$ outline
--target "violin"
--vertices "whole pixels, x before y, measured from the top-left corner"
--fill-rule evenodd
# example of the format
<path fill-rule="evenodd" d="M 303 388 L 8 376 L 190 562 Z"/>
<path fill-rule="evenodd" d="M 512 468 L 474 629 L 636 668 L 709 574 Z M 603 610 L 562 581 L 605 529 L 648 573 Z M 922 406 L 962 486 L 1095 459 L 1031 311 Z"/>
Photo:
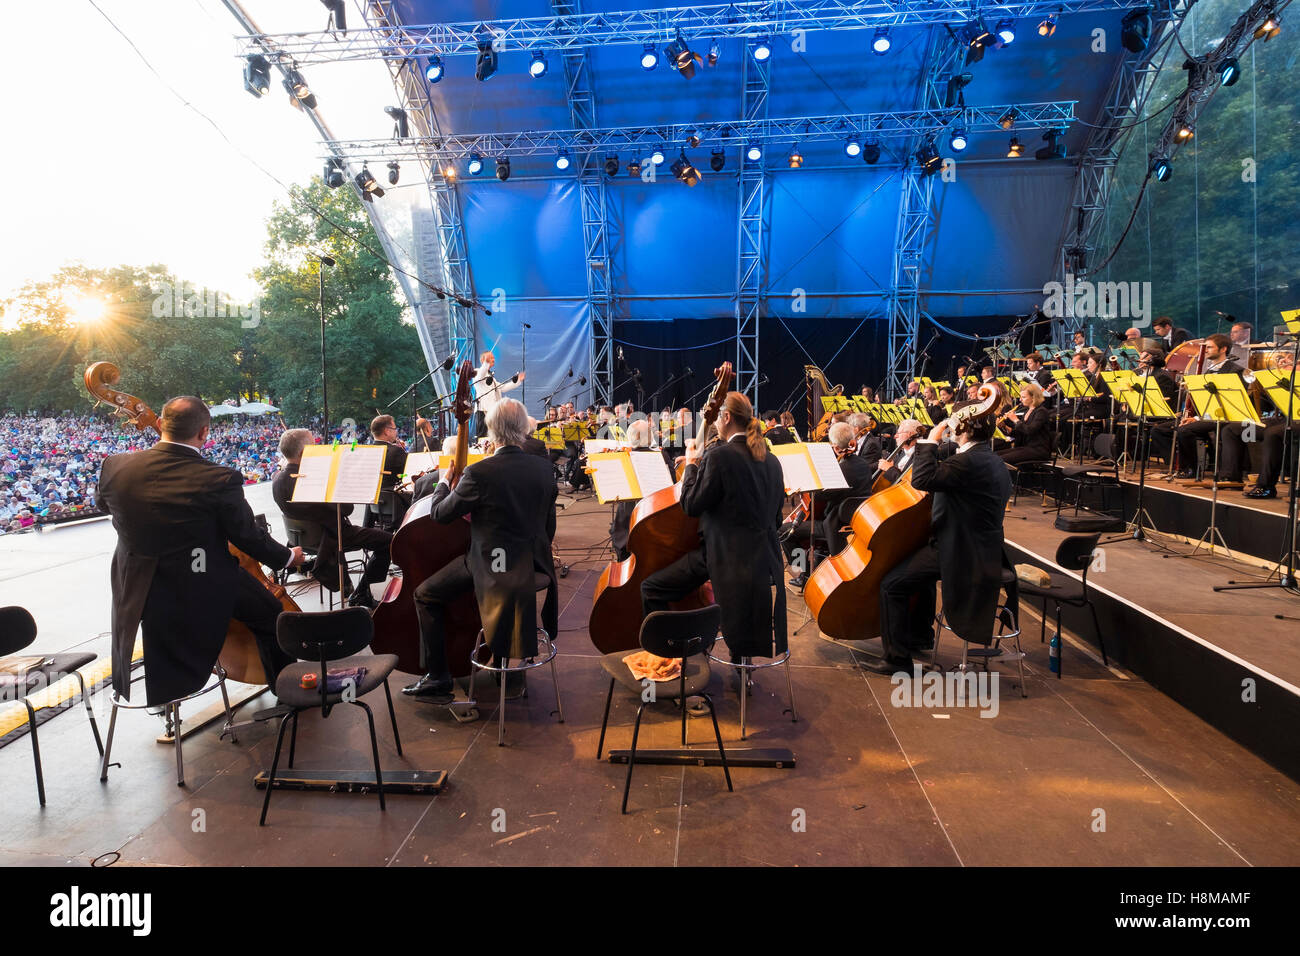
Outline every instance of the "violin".
<path fill-rule="evenodd" d="M 152 430 L 161 435 L 158 417 L 147 404 L 135 396 L 112 387 L 120 382 L 120 370 L 113 363 L 100 361 L 89 365 L 84 374 L 84 385 L 93 397 L 114 407 L 115 412 L 141 431 Z M 262 665 L 255 637 L 246 625 L 232 618 L 228 623 L 226 638 L 217 661 L 230 680 L 253 685 L 267 684 L 267 676 Z M 283 587 L 266 575 L 260 563 L 228 542 L 229 552 L 235 557 L 239 565 L 276 598 L 284 611 L 297 612 L 301 610 Z"/>
<path fill-rule="evenodd" d="M 885 576 L 929 540 L 931 517 L 931 496 L 912 487 L 910 469 L 897 482 L 874 494 L 855 509 L 850 525 L 852 532 L 843 551 L 820 562 L 811 573 L 803 595 L 822 632 L 840 640 L 870 640 L 880 635 L 879 614 L 880 585 Z M 1004 388 L 994 381 L 981 384 L 975 403 L 957 410 L 952 417 L 953 425 L 994 415 L 1003 399 Z"/>
<path fill-rule="evenodd" d="M 687 516 L 680 503 L 681 480 L 643 499 L 635 507 L 630 520 L 628 538 L 629 557 L 623 561 L 611 561 L 598 580 L 589 621 L 589 632 L 593 643 L 603 654 L 639 647 L 639 625 L 644 616 L 640 585 L 646 578 L 699 547 L 698 519 Z M 704 432 L 715 423 L 734 376 L 731 363 L 725 362 L 715 372 L 716 384 L 704 413 Z M 690 610 L 712 603 L 707 597 L 709 585 L 705 585 L 692 595 L 672 605 L 673 610 Z"/>
<path fill-rule="evenodd" d="M 431 517 L 433 496 L 427 496 L 412 503 L 391 542 L 391 558 L 402 570 L 402 576 L 391 578 L 381 601 L 371 616 L 375 632 L 371 644 L 374 654 L 390 653 L 398 656 L 398 669 L 408 673 L 424 673 L 414 592 L 422 582 L 454 560 L 463 560 L 470 547 L 470 526 L 467 517 L 442 526 Z M 469 657 L 481 622 L 476 597 L 471 589 L 446 607 L 446 650 L 448 666 L 453 677 L 464 677 L 470 673 Z M 469 422 L 472 416 L 472 392 L 473 366 L 466 360 L 459 369 L 457 390 L 452 409 L 458 425 L 455 452 L 447 474 L 448 485 L 454 488 L 467 467 L 469 448 Z"/>

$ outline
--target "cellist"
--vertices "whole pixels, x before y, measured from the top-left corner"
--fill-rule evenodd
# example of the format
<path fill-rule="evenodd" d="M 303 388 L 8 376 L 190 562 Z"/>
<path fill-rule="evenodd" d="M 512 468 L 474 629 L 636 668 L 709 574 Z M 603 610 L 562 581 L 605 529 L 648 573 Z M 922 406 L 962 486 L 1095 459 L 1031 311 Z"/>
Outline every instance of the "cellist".
<path fill-rule="evenodd" d="M 957 452 L 940 462 L 937 449 L 951 426 L 948 418 L 933 427 L 927 439 L 918 440 L 911 471 L 912 487 L 933 493 L 930 539 L 883 577 L 880 589 L 880 625 L 884 656 L 862 665 L 871 671 L 888 674 L 911 669 L 913 655 L 932 644 L 935 609 L 935 582 L 941 582 L 944 610 L 948 624 L 963 639 L 987 645 L 992 634 L 1003 561 L 1003 514 L 1012 489 L 1005 463 L 991 451 L 990 442 L 996 425 L 992 416 L 961 421 L 954 434 Z"/>
<path fill-rule="evenodd" d="M 785 596 L 781 558 L 777 534 L 785 494 L 781 466 L 769 452 L 748 397 L 735 391 L 726 394 L 716 422 L 719 440 L 701 453 L 699 439 L 688 442 L 680 498 L 685 514 L 700 518 L 700 546 L 646 579 L 641 588 L 644 613 L 665 609 L 711 580 L 716 602 L 721 606 L 723 636 L 734 661 L 742 657 L 775 656 L 786 648 Z M 771 588 L 776 587 L 775 608 Z"/>

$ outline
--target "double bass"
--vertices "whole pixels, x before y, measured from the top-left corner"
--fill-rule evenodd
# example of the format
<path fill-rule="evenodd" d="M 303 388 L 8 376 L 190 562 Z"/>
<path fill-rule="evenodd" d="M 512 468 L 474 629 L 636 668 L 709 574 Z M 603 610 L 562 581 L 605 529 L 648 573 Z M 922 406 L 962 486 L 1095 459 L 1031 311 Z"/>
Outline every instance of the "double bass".
<path fill-rule="evenodd" d="M 598 580 L 589 621 L 589 632 L 593 643 L 603 654 L 639 647 L 639 626 L 644 616 L 641 595 L 641 584 L 646 578 L 699 547 L 698 519 L 687 516 L 681 505 L 681 481 L 643 498 L 637 505 L 630 520 L 628 539 L 629 557 L 623 561 L 611 561 Z M 733 378 L 732 363 L 726 362 L 715 371 L 716 384 L 703 415 L 704 423 L 701 434 L 716 420 Z M 695 609 L 710 604 L 706 585 L 694 594 L 673 605 L 674 611 Z"/>
<path fill-rule="evenodd" d="M 120 380 L 120 370 L 113 363 L 101 361 L 90 365 L 84 373 L 84 385 L 93 397 L 114 407 L 114 411 L 141 431 L 152 430 L 161 435 L 158 417 L 147 404 L 135 396 L 113 388 Z M 267 683 L 267 676 L 262 665 L 255 637 L 246 625 L 232 618 L 228 623 L 225 641 L 218 657 L 218 663 L 224 670 L 228 678 L 239 683 L 262 685 Z M 284 611 L 299 612 L 299 608 L 283 587 L 267 576 L 259 562 L 228 542 L 228 548 L 240 566 L 275 597 Z"/>
<path fill-rule="evenodd" d="M 912 486 L 910 469 L 897 482 L 872 495 L 855 510 L 851 520 L 852 533 L 843 551 L 825 559 L 811 573 L 803 596 L 822 633 L 839 640 L 869 640 L 880 635 L 879 614 L 880 585 L 885 575 L 926 543 L 931 533 L 931 495 Z M 995 414 L 1004 397 L 1002 385 L 991 381 L 980 386 L 975 403 L 957 410 L 950 418 L 954 424 Z"/>
<path fill-rule="evenodd" d="M 424 673 L 419 630 L 413 592 L 425 580 L 455 560 L 464 560 L 470 548 L 470 524 L 467 516 L 444 526 L 432 518 L 432 497 L 427 496 L 412 503 L 391 543 L 391 558 L 402 570 L 402 576 L 391 579 L 377 608 L 372 615 L 374 634 L 371 644 L 373 652 L 398 656 L 398 670 L 414 674 Z M 481 620 L 475 594 L 471 589 L 446 606 L 446 658 L 453 678 L 470 675 L 470 657 Z M 458 425 L 454 457 L 448 476 L 448 485 L 454 488 L 467 467 L 472 396 L 471 383 L 475 368 L 466 360 L 459 370 L 453 412 Z"/>

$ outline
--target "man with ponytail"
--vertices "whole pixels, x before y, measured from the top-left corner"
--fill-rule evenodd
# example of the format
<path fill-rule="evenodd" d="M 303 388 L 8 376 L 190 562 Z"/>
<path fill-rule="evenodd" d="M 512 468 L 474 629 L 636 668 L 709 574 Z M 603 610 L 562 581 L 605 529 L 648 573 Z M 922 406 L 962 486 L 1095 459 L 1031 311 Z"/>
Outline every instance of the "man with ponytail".
<path fill-rule="evenodd" d="M 702 452 L 699 442 L 688 443 L 680 500 L 687 515 L 699 517 L 701 546 L 646 579 L 642 586 L 643 611 L 667 610 L 672 602 L 682 599 L 709 580 L 722 611 L 722 634 L 734 661 L 742 657 L 766 657 L 783 653 L 787 645 L 782 561 L 777 532 L 785 493 L 781 466 L 768 451 L 761 426 L 746 395 L 735 391 L 727 393 L 716 423 L 719 440 Z"/>

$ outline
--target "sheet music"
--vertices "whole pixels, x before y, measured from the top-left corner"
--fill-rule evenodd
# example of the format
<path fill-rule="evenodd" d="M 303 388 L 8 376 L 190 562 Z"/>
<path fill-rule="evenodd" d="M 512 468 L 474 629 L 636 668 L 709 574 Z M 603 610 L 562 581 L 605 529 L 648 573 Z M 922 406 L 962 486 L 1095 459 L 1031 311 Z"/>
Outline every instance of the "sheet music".
<path fill-rule="evenodd" d="M 584 442 L 584 452 L 589 455 L 618 450 L 622 443 L 613 439 L 586 439 Z"/>
<path fill-rule="evenodd" d="M 409 453 L 406 462 L 405 475 L 417 474 L 431 470 L 437 467 L 437 460 L 438 454 L 434 452 Z"/>
<path fill-rule="evenodd" d="M 378 495 L 386 449 L 385 445 L 363 446 L 358 445 L 354 448 L 340 449 L 339 462 L 332 497 L 332 503 L 362 503 L 375 502 Z"/>
<path fill-rule="evenodd" d="M 673 477 L 669 470 L 661 453 L 653 451 L 632 451 L 630 455 L 631 464 L 640 488 L 641 496 L 646 497 L 673 484 Z"/>
<path fill-rule="evenodd" d="M 791 453 L 777 453 L 776 457 L 782 469 L 786 494 L 804 491 L 821 490 L 808 455 L 795 451 Z M 795 446 L 787 445 L 786 448 L 796 449 L 809 446 Z"/>
<path fill-rule="evenodd" d="M 297 478 L 291 499 L 292 502 L 322 503 L 327 501 L 327 491 L 333 458 L 325 447 L 325 454 L 309 454 L 310 449 L 304 450 L 304 455 L 296 470 Z"/>
<path fill-rule="evenodd" d="M 822 489 L 836 489 L 849 487 L 832 447 L 829 443 L 810 443 L 805 446 L 813 463 L 814 470 Z"/>
<path fill-rule="evenodd" d="M 598 495 L 598 499 L 602 504 L 618 500 L 635 499 L 639 497 L 632 485 L 624 468 L 622 456 L 615 455 L 608 458 L 591 458 L 588 462 L 588 469 L 594 472 L 592 476 Z"/>

